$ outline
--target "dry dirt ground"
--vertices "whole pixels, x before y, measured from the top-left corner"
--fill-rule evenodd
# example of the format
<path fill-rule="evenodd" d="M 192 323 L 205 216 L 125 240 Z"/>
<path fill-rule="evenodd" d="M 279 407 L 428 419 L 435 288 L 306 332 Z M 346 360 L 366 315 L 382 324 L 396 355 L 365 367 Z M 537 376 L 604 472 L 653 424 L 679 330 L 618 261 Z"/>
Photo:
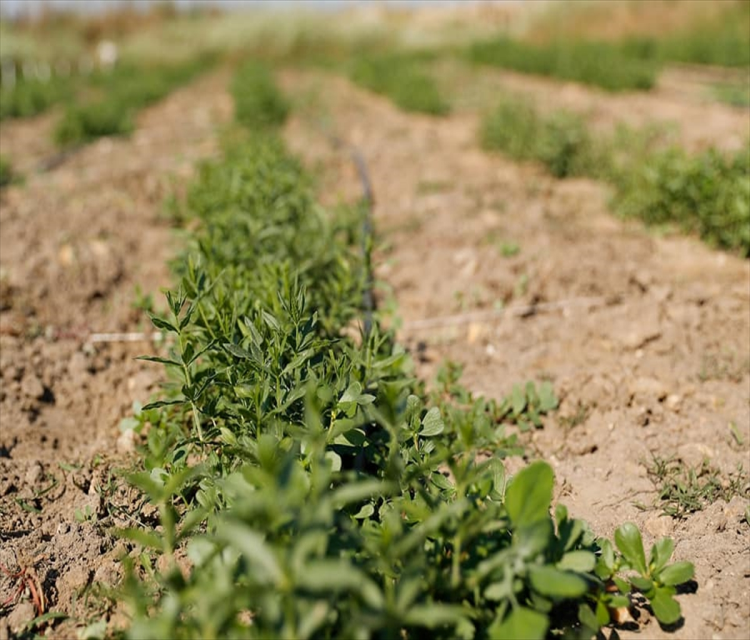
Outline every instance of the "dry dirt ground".
<path fill-rule="evenodd" d="M 117 559 L 123 550 L 101 535 L 90 520 L 111 515 L 104 512 L 103 494 L 111 489 L 111 470 L 125 466 L 134 443 L 121 435 L 118 424 L 132 412 L 133 401 L 148 401 L 161 372 L 133 358 L 154 349 L 147 343 L 90 343 L 91 332 L 129 332 L 145 329 L 144 314 L 134 309 L 135 287 L 159 299 L 159 288 L 170 283 L 167 263 L 176 249 L 163 204 L 174 185 L 183 182 L 199 159 L 217 152 L 217 125 L 231 117 L 231 101 L 226 91 L 227 73 L 205 77 L 143 113 L 131 139 L 105 139 L 82 149 L 53 171 L 38 174 L 35 169 L 55 149 L 48 143 L 53 116 L 3 125 L 0 138 L 3 153 L 18 159 L 18 168 L 26 174 L 25 185 L 10 187 L 0 198 L 0 534 L 0 603 L 11 598 L 19 581 L 4 574 L 24 569 L 44 591 L 48 610 L 76 613 L 74 598 L 95 581 L 111 582 L 121 569 Z M 6 638 L 35 616 L 33 605 L 25 600 L 0 619 L 0 638 Z M 75 637 L 75 631 L 64 624 L 56 630 L 57 637 Z"/>
<path fill-rule="evenodd" d="M 377 257 L 381 301 L 395 297 L 403 323 L 399 335 L 416 355 L 420 374 L 429 378 L 446 357 L 464 365 L 464 382 L 476 392 L 501 397 L 518 381 L 551 379 L 562 405 L 527 442 L 530 449 L 555 467 L 559 498 L 603 536 L 628 519 L 642 526 L 647 544 L 662 534 L 675 537 L 677 558 L 696 562 L 697 591 L 681 596 L 685 625 L 667 635 L 646 612 L 640 612 L 640 637 L 739 638 L 750 636 L 750 528 L 741 520 L 747 501 L 736 497 L 681 520 L 661 517 L 659 509 L 639 510 L 634 503 L 652 504 L 656 491 L 646 472 L 651 456 L 676 457 L 693 466 L 707 457 L 727 478 L 740 463 L 750 467 L 750 265 L 685 237 L 655 237 L 636 223 L 624 223 L 608 213 L 606 188 L 587 180 L 556 181 L 532 165 L 518 165 L 479 150 L 476 140 L 477 115 L 468 107 L 445 119 L 402 114 L 386 101 L 324 74 L 285 74 L 284 81 L 300 100 L 300 111 L 286 130 L 290 146 L 320 173 L 322 198 L 331 203 L 356 196 L 359 186 L 349 158 L 331 146 L 324 129 L 359 147 L 368 162 L 376 197 L 375 220 L 381 242 Z M 110 523 L 126 524 L 127 515 L 110 505 L 129 505 L 130 496 L 112 489 L 111 470 L 126 465 L 132 444 L 117 428 L 135 400 L 146 401 L 156 387 L 160 369 L 132 359 L 153 349 L 148 344 L 88 343 L 90 332 L 144 330 L 143 316 L 133 308 L 134 286 L 155 293 L 170 280 L 165 264 L 174 251 L 169 223 L 162 217 L 162 202 L 174 183 L 183 183 L 198 159 L 216 152 L 217 125 L 231 116 L 225 74 L 205 78 L 145 112 L 130 140 L 103 140 L 84 149 L 46 175 L 31 172 L 52 150 L 47 141 L 53 117 L 2 126 L 0 146 L 27 171 L 26 183 L 3 192 L 0 209 L 0 562 L 6 570 L 26 569 L 44 590 L 49 609 L 81 614 L 74 600 L 90 583 L 117 579 L 123 547 L 100 534 L 87 514 Z M 747 113 L 691 99 L 672 87 L 667 118 L 683 124 L 697 118 L 684 143 L 699 146 L 714 136 L 725 149 L 750 132 Z M 597 108 L 602 125 L 657 109 L 668 97 L 621 96 L 603 103 L 596 92 L 565 85 L 572 107 Z M 548 99 L 561 93 L 558 84 L 502 75 L 488 78 Z M 0 639 L 10 636 L 35 615 L 30 602 L 20 602 L 0 624 Z M 16 581 L 0 574 L 0 602 L 12 596 Z M 490 318 L 466 315 L 502 308 L 510 311 Z M 54 630 L 57 637 L 76 637 L 65 623 Z M 732 436 L 728 424 L 736 424 L 743 446 Z"/>
<path fill-rule="evenodd" d="M 675 537 L 677 560 L 689 559 L 696 564 L 697 592 L 680 596 L 686 621 L 670 635 L 646 612 L 640 612 L 638 637 L 711 638 L 750 638 L 750 528 L 743 518 L 748 500 L 736 497 L 679 520 L 660 515 L 660 508 L 641 510 L 634 503 L 652 506 L 656 493 L 646 471 L 654 455 L 698 466 L 706 458 L 728 479 L 740 464 L 750 467 L 750 264 L 742 259 L 708 249 L 694 238 L 653 236 L 638 223 L 620 221 L 607 210 L 607 189 L 589 180 L 555 180 L 538 168 L 482 153 L 477 144 L 477 116 L 468 112 L 441 119 L 403 114 L 385 100 L 362 92 L 340 78 L 288 75 L 287 86 L 305 87 L 314 107 L 293 122 L 288 131 L 289 144 L 321 172 L 325 199 L 350 199 L 358 193 L 357 178 L 348 160 L 320 132 L 334 133 L 360 150 L 368 162 L 375 194 L 375 221 L 381 240 L 376 273 L 396 299 L 403 324 L 399 335 L 418 357 L 420 374 L 429 378 L 445 358 L 464 365 L 464 382 L 475 392 L 499 398 L 509 393 L 515 382 L 551 379 L 562 406 L 528 442 L 532 450 L 555 467 L 559 499 L 601 535 L 611 535 L 618 524 L 633 520 L 643 529 L 646 547 L 663 534 Z M 721 122 L 718 144 L 727 146 L 750 135 L 749 114 L 687 100 L 681 112 L 674 97 L 666 108 L 678 125 L 700 116 L 686 143 L 710 136 L 713 124 Z M 620 96 L 600 102 L 580 86 L 561 91 L 555 83 L 512 76 L 514 87 L 535 92 L 540 100 L 554 101 L 561 93 L 598 108 L 614 122 L 638 111 L 659 113 L 660 97 Z M 731 436 L 729 424 L 737 425 L 743 445 Z M 507 312 L 488 319 L 501 304 Z"/>

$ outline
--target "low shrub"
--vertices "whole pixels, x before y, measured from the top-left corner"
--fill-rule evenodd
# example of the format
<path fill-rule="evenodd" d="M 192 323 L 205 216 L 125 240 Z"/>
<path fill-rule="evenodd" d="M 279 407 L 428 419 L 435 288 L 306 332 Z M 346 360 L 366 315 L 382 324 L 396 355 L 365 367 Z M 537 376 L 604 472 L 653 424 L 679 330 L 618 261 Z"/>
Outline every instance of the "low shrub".
<path fill-rule="evenodd" d="M 54 105 L 69 99 L 73 96 L 73 83 L 71 79 L 54 77 L 46 83 L 39 80 L 21 80 L 12 88 L 3 87 L 0 91 L 0 120 L 15 118 L 22 118 L 34 116 L 42 113 Z"/>
<path fill-rule="evenodd" d="M 536 160 L 542 162 L 552 174 L 559 178 L 578 175 L 586 175 L 595 170 L 596 160 L 593 141 L 581 117 L 571 112 L 559 111 L 547 116 L 541 115 L 530 101 L 509 98 L 502 101 L 498 107 L 484 119 L 480 135 L 484 149 L 502 151 L 510 157 L 519 160 Z"/>
<path fill-rule="evenodd" d="M 125 65 L 119 67 L 112 73 L 98 78 L 95 82 L 104 97 L 88 102 L 72 105 L 67 110 L 55 129 L 54 136 L 57 143 L 63 146 L 85 143 L 97 138 L 110 135 L 123 135 L 131 132 L 134 125 L 134 116 L 141 109 L 161 99 L 178 87 L 188 82 L 214 62 L 214 57 L 204 56 L 182 64 L 163 67 L 141 68 Z"/>
<path fill-rule="evenodd" d="M 386 96 L 402 109 L 406 111 L 425 113 L 433 115 L 444 115 L 450 111 L 449 105 L 442 95 L 434 79 L 419 67 L 425 56 L 416 54 L 397 54 L 386 56 L 363 56 L 356 58 L 351 67 L 349 75 L 354 82 L 369 90 Z"/>
<path fill-rule="evenodd" d="M 0 155 L 0 188 L 9 185 L 12 181 L 14 177 L 10 160 L 6 157 Z"/>
<path fill-rule="evenodd" d="M 235 107 L 235 119 L 241 124 L 251 130 L 259 130 L 276 127 L 284 123 L 289 112 L 289 104 L 276 85 L 269 68 L 259 62 L 251 61 L 244 64 L 233 77 L 231 89 Z"/>
<path fill-rule="evenodd" d="M 615 175 L 616 194 L 614 202 L 616 209 L 624 215 L 638 217 L 650 224 L 674 224 L 686 231 L 696 233 L 715 246 L 737 251 L 750 258 L 750 144 L 730 158 L 713 149 L 693 157 L 675 147 L 651 155 L 643 165 L 634 166 L 628 171 Z"/>
<path fill-rule="evenodd" d="M 559 41 L 543 45 L 536 45 L 506 38 L 501 38 L 472 44 L 466 52 L 468 59 L 474 63 L 506 68 L 524 73 L 548 76 L 597 86 L 608 91 L 647 90 L 654 86 L 658 71 L 658 64 L 649 60 L 640 60 L 624 54 L 619 46 L 608 43 L 577 41 Z"/>

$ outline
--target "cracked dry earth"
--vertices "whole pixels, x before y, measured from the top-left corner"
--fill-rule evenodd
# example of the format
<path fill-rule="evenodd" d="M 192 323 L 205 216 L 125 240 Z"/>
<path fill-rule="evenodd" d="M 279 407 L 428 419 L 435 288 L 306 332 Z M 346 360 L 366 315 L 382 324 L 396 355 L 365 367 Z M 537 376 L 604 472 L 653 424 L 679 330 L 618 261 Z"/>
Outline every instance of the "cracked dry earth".
<path fill-rule="evenodd" d="M 224 71 L 204 77 L 142 113 L 135 133 L 128 139 L 103 139 L 82 149 L 47 174 L 34 171 L 54 150 L 48 142 L 54 115 L 30 121 L 3 123 L 0 137 L 3 153 L 19 160 L 17 167 L 25 173 L 25 184 L 8 188 L 0 198 L 0 566 L 10 572 L 26 569 L 45 593 L 47 609 L 82 615 L 74 600 L 93 581 L 114 582 L 121 571 L 118 559 L 127 549 L 103 536 L 90 520 L 109 517 L 109 524 L 125 525 L 133 497 L 124 488 L 108 496 L 108 503 L 122 509 L 106 512 L 102 495 L 112 488 L 112 469 L 126 467 L 134 445 L 117 427 L 132 411 L 133 401 L 146 402 L 155 390 L 161 371 L 133 358 L 154 349 L 149 343 L 90 343 L 91 332 L 130 332 L 148 330 L 143 314 L 133 306 L 136 288 L 152 294 L 161 308 L 159 288 L 171 284 L 167 264 L 176 249 L 170 224 L 164 215 L 164 200 L 191 172 L 198 161 L 217 152 L 217 126 L 231 117 L 231 100 L 225 90 L 229 76 Z M 21 601 L 0 619 L 0 639 L 19 632 L 36 614 L 31 602 Z M 0 573 L 0 603 L 11 597 L 17 582 Z M 53 631 L 56 637 L 76 637 L 76 631 L 65 621 Z"/>
<path fill-rule="evenodd" d="M 311 73 L 286 75 L 285 84 L 305 95 L 310 108 L 287 128 L 288 143 L 321 174 L 321 192 L 329 203 L 358 197 L 358 178 L 346 155 L 333 149 L 322 131 L 331 131 L 360 150 L 369 166 L 376 202 L 374 215 L 380 241 L 376 272 L 395 298 L 403 323 L 399 336 L 418 358 L 418 372 L 429 380 L 444 359 L 464 365 L 464 382 L 475 392 L 500 398 L 517 382 L 551 379 L 562 404 L 527 441 L 528 447 L 555 467 L 558 496 L 574 516 L 586 519 L 597 534 L 611 536 L 618 525 L 630 520 L 641 526 L 647 550 L 655 539 L 668 534 L 676 541 L 675 559 L 695 562 L 697 589 L 680 596 L 685 622 L 672 631 L 664 630 L 645 609 L 638 612 L 637 626 L 615 630 L 611 637 L 686 638 L 750 638 L 750 528 L 743 518 L 748 501 L 739 495 L 681 519 L 664 516 L 655 504 L 656 490 L 646 471 L 654 456 L 676 459 L 693 467 L 707 458 L 726 480 L 739 466 L 750 467 L 750 266 L 746 260 L 710 249 L 691 237 L 656 237 L 638 223 L 622 221 L 608 211 L 608 192 L 603 185 L 584 179 L 557 181 L 535 166 L 515 164 L 500 156 L 483 153 L 477 143 L 478 116 L 467 109 L 444 119 L 404 114 L 385 100 L 359 90 L 343 79 Z M 667 111 L 678 123 L 701 116 L 685 140 L 690 147 L 710 137 L 712 123 L 722 122 L 719 144 L 730 148 L 750 134 L 748 114 L 686 98 L 682 112 L 674 90 Z M 611 123 L 632 113 L 636 102 L 642 114 L 659 104 L 657 97 L 620 96 L 603 107 Z M 528 80 L 537 99 L 556 100 L 555 83 Z M 495 309 L 500 302 L 509 312 L 490 318 L 465 314 Z M 565 94 L 590 105 L 585 89 L 577 87 Z M 435 318 L 464 313 L 459 324 L 437 323 Z M 729 425 L 736 425 L 740 439 L 733 438 Z M 521 463 L 510 459 L 511 471 Z M 514 89 L 523 80 L 513 76 Z"/>

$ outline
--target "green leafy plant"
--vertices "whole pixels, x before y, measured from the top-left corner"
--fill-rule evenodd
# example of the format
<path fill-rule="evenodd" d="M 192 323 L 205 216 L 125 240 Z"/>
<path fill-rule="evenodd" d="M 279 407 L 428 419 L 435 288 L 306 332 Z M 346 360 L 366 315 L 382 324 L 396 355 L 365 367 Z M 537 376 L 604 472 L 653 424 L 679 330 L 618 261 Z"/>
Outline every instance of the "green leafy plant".
<path fill-rule="evenodd" d="M 602 42 L 568 41 L 562 40 L 542 45 L 536 45 L 504 37 L 475 43 L 466 50 L 466 57 L 473 63 L 506 68 L 525 73 L 542 75 L 594 85 L 609 91 L 648 90 L 655 84 L 658 66 L 654 61 L 640 59 L 627 55 L 615 44 Z"/>
<path fill-rule="evenodd" d="M 480 135 L 484 149 L 502 151 L 513 158 L 521 160 L 536 160 L 542 162 L 553 175 L 560 178 L 577 175 L 584 175 L 593 171 L 598 161 L 593 141 L 588 132 L 581 117 L 571 112 L 559 111 L 549 116 L 542 116 L 530 102 L 520 99 L 507 98 L 501 101 L 498 107 L 484 119 Z"/>
<path fill-rule="evenodd" d="M 13 181 L 14 177 L 12 166 L 10 160 L 6 157 L 0 155 L 0 188 L 7 186 Z"/>
<path fill-rule="evenodd" d="M 0 121 L 6 119 L 31 117 L 42 113 L 54 105 L 69 99 L 72 95 L 74 82 L 70 78 L 53 77 L 46 82 L 34 79 L 21 79 L 13 88 L 1 87 L 0 92 Z"/>
<path fill-rule="evenodd" d="M 233 78 L 231 89 L 235 107 L 235 119 L 244 126 L 256 131 L 279 126 L 283 124 L 289 112 L 289 103 L 279 90 L 268 67 L 259 62 L 250 61 L 243 64 Z"/>
<path fill-rule="evenodd" d="M 434 79 L 420 67 L 420 63 L 424 61 L 426 54 L 412 53 L 372 56 L 361 56 L 354 59 L 349 75 L 353 81 L 367 89 L 386 96 L 403 110 L 438 115 L 443 115 L 449 112 L 450 106 L 442 96 Z"/>
<path fill-rule="evenodd" d="M 123 65 L 108 75 L 103 75 L 92 82 L 98 86 L 104 97 L 74 104 L 68 107 L 55 129 L 54 136 L 57 143 L 62 146 L 86 143 L 103 136 L 129 134 L 134 126 L 133 118 L 138 111 L 162 98 L 179 86 L 188 82 L 215 62 L 214 56 L 202 56 L 180 64 L 154 67 Z"/>
<path fill-rule="evenodd" d="M 712 149 L 696 156 L 691 156 L 676 147 L 652 154 L 642 166 L 619 174 L 615 178 L 616 191 L 614 206 L 622 215 L 639 217 L 649 224 L 674 224 L 686 231 L 696 233 L 710 243 L 719 247 L 736 250 L 750 258 L 750 146 L 746 146 L 732 157 L 727 157 Z"/>
<path fill-rule="evenodd" d="M 187 202 L 196 223 L 186 255 L 174 265 L 181 285 L 167 294 L 168 316 L 152 316 L 152 322 L 171 339 L 169 352 L 144 358 L 164 366 L 172 379 L 161 396 L 138 413 L 136 430 L 146 436 L 142 470 L 131 479 L 159 510 L 159 529 L 140 524 L 120 533 L 144 549 L 131 563 L 123 590 L 134 616 L 126 635 L 132 638 L 315 638 L 435 637 L 544 638 L 548 633 L 589 637 L 609 621 L 609 606 L 628 606 L 628 592 L 639 588 L 661 620 L 672 621 L 675 611 L 670 589 L 693 575 L 686 566 L 668 569 L 661 544 L 653 567 L 640 566 L 629 526 L 621 531 L 620 554 L 559 505 L 551 516 L 554 476 L 549 464 L 536 462 L 507 479 L 502 458 L 518 450 L 504 423 L 525 420 L 532 424 L 558 404 L 549 384 L 518 386 L 502 404 L 475 397 L 458 383 L 459 369 L 449 364 L 430 395 L 414 377 L 408 356 L 376 319 L 370 332 L 350 331 L 361 312 L 368 256 L 353 248 L 363 246 L 358 209 L 326 213 L 314 203 L 308 179 L 277 138 L 268 132 L 232 146 L 223 159 L 202 168 Z"/>

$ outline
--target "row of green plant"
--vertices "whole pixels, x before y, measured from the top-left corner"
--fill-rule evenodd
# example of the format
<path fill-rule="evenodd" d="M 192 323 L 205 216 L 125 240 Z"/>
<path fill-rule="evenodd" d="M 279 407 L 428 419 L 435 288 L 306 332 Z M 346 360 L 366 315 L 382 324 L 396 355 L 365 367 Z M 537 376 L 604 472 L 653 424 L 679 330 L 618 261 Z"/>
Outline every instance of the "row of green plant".
<path fill-rule="evenodd" d="M 712 149 L 693 156 L 675 145 L 660 149 L 649 143 L 648 134 L 625 130 L 611 136 L 592 135 L 580 114 L 564 111 L 543 114 L 530 101 L 517 97 L 506 99 L 484 119 L 480 135 L 483 148 L 501 151 L 515 159 L 541 161 L 555 177 L 586 176 L 611 182 L 614 188 L 613 206 L 620 214 L 639 218 L 653 225 L 674 225 L 689 233 L 696 233 L 711 244 L 750 256 L 750 143 L 730 156 Z"/>
<path fill-rule="evenodd" d="M 442 96 L 437 84 L 423 64 L 431 55 L 415 52 L 384 55 L 361 55 L 355 58 L 349 69 L 349 76 L 354 82 L 367 89 L 386 96 L 400 108 L 406 111 L 425 113 L 433 115 L 443 115 L 449 112 L 450 108 L 448 101 Z"/>
<path fill-rule="evenodd" d="M 713 65 L 731 67 L 750 67 L 750 4 L 746 2 L 737 2 L 733 6 L 729 5 L 714 18 L 678 31 L 658 38 L 633 38 L 622 42 L 622 50 L 628 55 L 640 59 L 658 61 Z"/>
<path fill-rule="evenodd" d="M 8 158 L 4 156 L 0 156 L 0 188 L 4 187 L 8 185 L 12 182 L 14 176 L 12 168 L 11 162 Z"/>
<path fill-rule="evenodd" d="M 433 393 L 413 378 L 410 358 L 376 320 L 370 332 L 355 331 L 368 281 L 360 206 L 324 211 L 316 204 L 309 179 L 272 128 L 236 134 L 223 159 L 203 167 L 188 195 L 187 208 L 194 221 L 186 254 L 175 264 L 181 286 L 167 295 L 169 314 L 152 322 L 173 339 L 169 354 L 145 358 L 165 365 L 172 381 L 160 399 L 141 410 L 138 427 L 146 438 L 142 472 L 132 479 L 159 509 L 160 527 L 144 523 L 120 534 L 146 547 L 124 585 L 133 613 L 129 638 L 474 638 L 541 638 L 558 632 L 583 639 L 610 622 L 611 609 L 630 605 L 629 593 L 642 592 L 663 624 L 676 623 L 682 613 L 674 596 L 678 585 L 692 578 L 693 566 L 685 562 L 669 564 L 673 543 L 662 538 L 646 557 L 638 528 L 626 523 L 616 531 L 615 543 L 598 539 L 560 504 L 551 516 L 553 473 L 547 463 L 536 462 L 509 479 L 505 476 L 503 457 L 519 451 L 507 424 L 541 424 L 540 416 L 557 406 L 550 385 L 517 387 L 503 403 L 474 397 L 459 384 L 457 367 L 445 367 Z M 236 105 L 239 121 L 278 123 L 275 101 L 255 100 Z"/>
<path fill-rule="evenodd" d="M 42 113 L 54 105 L 71 99 L 73 92 L 73 85 L 70 79 L 54 76 L 49 81 L 45 82 L 35 79 L 21 80 L 12 88 L 3 87 L 0 91 L 0 121 L 12 118 L 22 118 L 34 116 Z"/>
<path fill-rule="evenodd" d="M 97 96 L 92 99 L 83 99 L 68 107 L 55 129 L 54 136 L 57 143 L 62 146 L 70 146 L 85 143 L 100 137 L 114 135 L 124 135 L 130 133 L 134 126 L 134 117 L 138 111 L 166 96 L 176 88 L 188 82 L 215 63 L 214 56 L 203 56 L 178 64 L 151 67 L 123 65 L 110 74 L 101 76 L 91 84 Z"/>
<path fill-rule="evenodd" d="M 466 50 L 467 59 L 474 63 L 506 68 L 524 73 L 541 75 L 598 86 L 608 91 L 647 90 L 654 86 L 660 68 L 656 62 L 646 59 L 638 59 L 625 53 L 618 45 L 601 42 L 573 41 L 557 41 L 542 45 L 528 43 L 503 37 L 497 39 L 475 43 Z"/>

